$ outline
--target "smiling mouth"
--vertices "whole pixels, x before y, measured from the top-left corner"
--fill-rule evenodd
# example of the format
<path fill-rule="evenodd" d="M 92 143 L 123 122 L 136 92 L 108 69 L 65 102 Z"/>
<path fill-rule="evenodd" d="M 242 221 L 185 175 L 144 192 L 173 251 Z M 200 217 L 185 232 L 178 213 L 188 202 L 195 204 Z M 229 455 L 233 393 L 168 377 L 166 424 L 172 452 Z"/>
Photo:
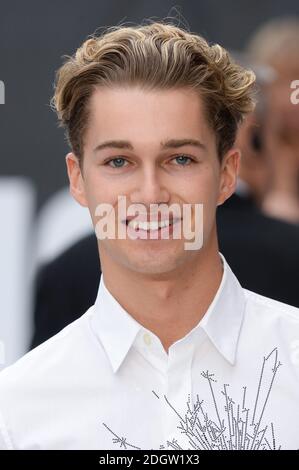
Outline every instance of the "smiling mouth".
<path fill-rule="evenodd" d="M 158 221 L 140 221 L 136 220 L 132 219 L 134 220 L 126 220 L 126 225 L 134 230 L 151 231 L 155 231 L 168 227 L 172 226 L 172 225 L 180 220 L 181 219 L 177 219 L 171 220 L 167 219 Z"/>
<path fill-rule="evenodd" d="M 135 230 L 154 231 L 171 225 L 170 221 L 166 220 L 162 221 L 149 221 L 151 222 L 143 221 L 139 221 L 133 220 L 129 222 L 128 221 L 128 226 L 134 229 Z"/>

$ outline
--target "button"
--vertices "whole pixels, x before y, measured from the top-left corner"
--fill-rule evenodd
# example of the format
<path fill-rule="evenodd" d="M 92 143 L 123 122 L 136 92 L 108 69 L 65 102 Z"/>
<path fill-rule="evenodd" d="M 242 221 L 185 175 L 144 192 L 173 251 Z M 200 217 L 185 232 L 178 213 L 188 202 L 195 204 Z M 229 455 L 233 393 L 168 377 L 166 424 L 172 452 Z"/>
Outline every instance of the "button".
<path fill-rule="evenodd" d="M 152 341 L 150 335 L 147 333 L 146 332 L 143 336 L 144 343 L 148 346 L 150 345 Z"/>

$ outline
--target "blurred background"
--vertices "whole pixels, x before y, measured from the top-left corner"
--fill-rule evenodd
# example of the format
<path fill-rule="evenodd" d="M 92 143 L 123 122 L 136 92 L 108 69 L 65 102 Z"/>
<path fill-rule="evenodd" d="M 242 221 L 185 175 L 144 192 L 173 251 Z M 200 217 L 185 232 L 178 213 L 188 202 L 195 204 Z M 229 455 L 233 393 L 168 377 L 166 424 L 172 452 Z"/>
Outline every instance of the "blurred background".
<path fill-rule="evenodd" d="M 211 42 L 218 42 L 230 51 L 237 61 L 255 70 L 259 86 L 256 112 L 247 118 L 239 132 L 237 142 L 242 152 L 242 163 L 237 191 L 233 198 L 220 209 L 218 217 L 220 248 L 244 287 L 284 302 L 299 306 L 299 106 L 294 81 L 299 80 L 299 4 L 297 0 L 272 1 L 268 0 L 239 0 L 156 1 L 79 0 L 28 1 L 0 0 L 0 195 L 1 223 L 0 248 L 0 369 L 10 364 L 82 314 L 94 302 L 100 273 L 95 240 L 88 211 L 75 203 L 69 195 L 65 159 L 68 148 L 62 129 L 58 129 L 56 116 L 49 106 L 56 71 L 61 64 L 63 55 L 72 55 L 88 35 L 103 27 L 122 23 L 135 24 L 149 18 L 158 20 L 174 16 L 174 23 L 202 35 Z"/>

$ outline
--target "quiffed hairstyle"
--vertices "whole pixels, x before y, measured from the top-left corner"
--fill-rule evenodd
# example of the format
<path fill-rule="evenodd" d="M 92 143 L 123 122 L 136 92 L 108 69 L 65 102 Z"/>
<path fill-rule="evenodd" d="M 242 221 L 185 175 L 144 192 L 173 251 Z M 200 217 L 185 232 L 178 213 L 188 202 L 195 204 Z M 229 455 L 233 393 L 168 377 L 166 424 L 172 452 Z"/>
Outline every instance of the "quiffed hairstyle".
<path fill-rule="evenodd" d="M 253 111 L 255 103 L 254 94 L 255 73 L 251 70 L 247 70 L 234 62 L 227 51 L 218 44 L 210 45 L 204 38 L 166 22 L 152 22 L 148 24 L 133 26 L 115 26 L 107 28 L 100 36 L 93 35 L 87 39 L 72 57 L 66 56 L 67 60 L 56 73 L 55 94 L 50 102 L 57 113 L 60 125 L 66 128 L 66 136 L 72 150 L 81 164 L 83 156 L 84 136 L 88 125 L 90 97 L 97 86 L 137 85 L 146 90 L 179 88 L 188 87 L 198 92 L 204 102 L 206 115 L 209 124 L 215 133 L 219 160 L 234 145 L 237 129 L 245 114 Z"/>

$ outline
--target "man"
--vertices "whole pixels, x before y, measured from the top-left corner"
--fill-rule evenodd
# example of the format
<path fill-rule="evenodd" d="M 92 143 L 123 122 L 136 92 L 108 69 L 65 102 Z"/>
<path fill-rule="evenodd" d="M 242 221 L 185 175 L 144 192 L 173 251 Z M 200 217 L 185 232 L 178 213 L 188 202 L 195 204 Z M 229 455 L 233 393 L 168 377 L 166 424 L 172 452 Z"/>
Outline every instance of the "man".
<path fill-rule="evenodd" d="M 299 291 L 298 287 L 299 267 L 299 226 L 264 215 L 258 208 L 263 198 L 268 185 L 270 168 L 264 150 L 263 129 L 265 121 L 265 98 L 261 91 L 265 81 L 271 79 L 271 72 L 264 68 L 256 71 L 260 85 L 257 105 L 254 112 L 248 115 L 238 130 L 235 145 L 240 149 L 242 156 L 235 193 L 217 209 L 217 229 L 219 248 L 242 286 L 257 293 L 294 306 L 299 307 Z M 64 327 L 81 316 L 95 302 L 101 273 L 98 254 L 97 240 L 94 233 L 81 239 L 48 263 L 41 266 L 37 273 L 35 285 L 34 308 L 34 332 L 31 340 L 30 349 L 34 348 L 58 332 Z M 238 61 L 243 58 L 238 56 Z"/>
<path fill-rule="evenodd" d="M 71 193 L 80 204 L 88 207 L 97 234 L 102 273 L 96 302 L 81 318 L 4 370 L 0 377 L 1 447 L 13 449 L 160 449 L 230 449 L 297 448 L 298 392 L 298 369 L 296 353 L 299 320 L 297 309 L 243 290 L 225 260 L 218 252 L 215 217 L 216 208 L 234 192 L 240 152 L 233 146 L 237 128 L 243 116 L 253 108 L 252 94 L 254 74 L 233 63 L 225 50 L 218 45 L 209 46 L 204 39 L 169 24 L 155 23 L 137 27 L 115 27 L 98 38 L 89 38 L 58 72 L 54 101 L 61 122 L 65 125 L 72 151 L 66 157 Z M 107 213 L 107 233 L 101 225 L 104 208 Z M 177 209 L 166 219 L 166 208 L 174 205 Z M 125 198 L 125 217 L 120 209 L 120 196 Z M 138 209 L 136 218 L 131 211 L 131 205 Z M 202 232 L 202 243 L 193 244 Z M 183 225 L 183 236 L 176 235 Z M 157 219 L 157 205 L 162 211 Z M 118 236 L 112 236 L 116 225 Z"/>

